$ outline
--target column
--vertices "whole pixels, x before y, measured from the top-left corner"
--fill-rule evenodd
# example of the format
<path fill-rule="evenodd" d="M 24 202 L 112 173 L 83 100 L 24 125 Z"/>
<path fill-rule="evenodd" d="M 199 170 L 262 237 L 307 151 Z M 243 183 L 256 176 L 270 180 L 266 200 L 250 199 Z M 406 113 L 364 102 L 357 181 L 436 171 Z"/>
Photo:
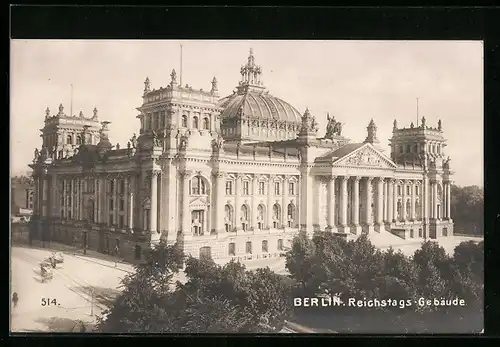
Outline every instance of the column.
<path fill-rule="evenodd" d="M 288 176 L 284 176 L 282 191 L 282 227 L 288 227 Z"/>
<path fill-rule="evenodd" d="M 182 221 L 182 230 L 185 235 L 191 235 L 191 214 L 189 206 L 189 182 L 191 171 L 185 170 L 187 171 L 182 172 L 183 182 L 183 190 Z"/>
<path fill-rule="evenodd" d="M 117 195 L 118 185 L 118 181 L 115 177 L 113 180 L 114 183 L 113 184 L 114 187 L 113 192 L 113 224 L 116 225 L 118 224 L 118 220 L 117 222 L 118 216 L 118 210 Z M 153 225 L 151 220 L 151 226 Z M 151 206 L 151 210 L 153 209 Z"/>
<path fill-rule="evenodd" d="M 411 186 L 410 184 L 411 190 L 411 219 L 413 222 L 416 218 L 415 217 L 415 213 L 416 209 L 415 208 L 416 198 L 415 194 L 416 186 L 416 181 L 411 181 Z"/>
<path fill-rule="evenodd" d="M 405 181 L 403 182 L 402 191 L 402 219 L 400 219 L 404 222 L 407 220 L 406 215 L 407 212 L 406 207 L 406 198 L 407 198 L 406 194 L 406 190 L 407 182 Z"/>
<path fill-rule="evenodd" d="M 392 223 L 394 218 L 393 217 L 394 213 L 393 209 L 394 205 L 394 180 L 390 179 L 387 182 L 387 207 L 388 205 L 387 212 L 387 217 L 386 222 L 388 223 Z"/>
<path fill-rule="evenodd" d="M 384 196 L 383 192 L 384 188 L 384 181 L 382 177 L 378 177 L 380 178 L 377 178 L 377 204 L 376 209 L 377 213 L 376 216 L 377 218 L 376 223 L 380 225 L 383 223 L 383 216 Z"/>
<path fill-rule="evenodd" d="M 392 221 L 393 223 L 397 222 L 398 218 L 397 201 L 398 201 L 397 196 L 397 184 L 396 180 L 392 180 L 391 182 L 392 190 Z"/>
<path fill-rule="evenodd" d="M 157 200 L 158 194 L 157 183 L 159 172 L 154 170 L 152 171 L 151 172 L 151 186 L 150 209 L 150 229 L 151 233 L 153 233 L 157 231 Z M 115 191 L 116 193 L 116 188 Z"/>
<path fill-rule="evenodd" d="M 83 185 L 84 183 L 82 179 L 80 177 L 79 182 L 79 219 L 82 220 L 84 219 L 83 210 Z"/>
<path fill-rule="evenodd" d="M 335 225 L 335 182 L 336 176 L 330 176 L 328 182 L 328 226 L 330 229 L 330 231 L 334 231 Z"/>
<path fill-rule="evenodd" d="M 372 188 L 372 183 L 371 185 L 373 178 L 369 176 L 366 180 L 366 223 L 368 226 L 373 225 L 372 214 L 372 193 L 373 195 Z"/>
<path fill-rule="evenodd" d="M 241 209 L 240 202 L 240 186 L 241 176 L 240 174 L 236 174 L 235 181 L 235 187 L 234 191 L 235 197 L 235 209 L 234 213 L 235 217 L 235 226 L 237 231 L 241 229 L 241 220 L 240 213 Z"/>
<path fill-rule="evenodd" d="M 215 195 L 216 203 L 215 210 L 216 208 L 215 221 L 215 229 L 217 233 L 224 233 L 225 231 L 224 223 L 225 209 L 224 198 L 225 190 L 224 192 L 225 186 L 225 174 L 220 171 L 213 173 L 216 181 L 216 188 Z"/>
<path fill-rule="evenodd" d="M 94 183 L 94 218 L 93 222 L 96 223 L 100 222 L 99 221 L 99 177 L 95 176 L 93 177 Z"/>
<path fill-rule="evenodd" d="M 437 203 L 438 202 L 437 195 L 437 181 L 433 182 L 433 215 L 434 219 L 436 219 L 438 218 L 438 214 Z"/>
<path fill-rule="evenodd" d="M 447 183 L 446 198 L 447 214 L 447 218 L 448 220 L 451 219 L 451 185 L 449 181 Z"/>
<path fill-rule="evenodd" d="M 353 223 L 355 227 L 359 226 L 360 225 L 359 216 L 359 204 L 360 206 L 359 199 L 359 184 L 361 177 L 353 177 L 353 207 L 352 205 L 353 213 Z"/>
<path fill-rule="evenodd" d="M 134 197 L 135 197 L 134 193 L 134 189 L 135 183 L 134 176 L 130 176 L 129 180 L 128 181 L 128 223 L 127 221 L 129 231 L 133 230 L 134 224 Z"/>
<path fill-rule="evenodd" d="M 58 200 L 59 202 L 57 195 L 57 176 L 53 173 L 51 177 L 51 181 L 52 187 L 50 196 L 51 208 L 51 217 L 55 217 L 59 214 L 58 209 Z"/>
<path fill-rule="evenodd" d="M 341 187 L 340 194 L 341 202 L 340 215 L 340 219 L 341 225 L 344 229 L 347 225 L 347 202 L 348 198 L 347 187 L 347 183 L 348 177 L 343 175 L 340 179 L 340 184 L 341 182 L 340 189 Z"/>
<path fill-rule="evenodd" d="M 273 192 L 273 186 L 274 177 L 273 175 L 269 175 L 268 183 L 268 187 L 267 212 L 267 220 L 269 230 L 273 227 L 273 223 L 272 219 L 273 213 L 272 198 Z"/>
<path fill-rule="evenodd" d="M 384 213 L 383 220 L 384 222 L 388 222 L 390 220 L 389 217 L 389 183 L 385 178 L 384 181 Z"/>
<path fill-rule="evenodd" d="M 256 196 L 258 192 L 258 178 L 257 174 L 254 174 L 253 177 L 252 181 L 251 194 L 252 194 L 251 199 L 252 208 L 251 213 L 251 226 L 249 226 L 253 229 L 257 229 L 257 217 L 258 213 L 257 208 L 257 201 Z"/>
<path fill-rule="evenodd" d="M 40 190 L 41 190 L 40 194 L 41 214 L 41 215 L 45 217 L 47 215 L 46 204 L 46 194 L 45 196 L 46 190 L 46 177 L 47 176 L 44 175 L 40 176 L 41 184 Z"/>

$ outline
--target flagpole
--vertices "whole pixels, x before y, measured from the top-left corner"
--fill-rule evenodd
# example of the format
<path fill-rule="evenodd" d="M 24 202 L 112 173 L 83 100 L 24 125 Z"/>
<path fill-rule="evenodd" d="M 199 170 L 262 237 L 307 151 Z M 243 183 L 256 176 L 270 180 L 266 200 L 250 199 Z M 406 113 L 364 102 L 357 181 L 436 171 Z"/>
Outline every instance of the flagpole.
<path fill-rule="evenodd" d="M 419 117 L 418 119 L 419 114 L 418 116 L 419 111 L 418 106 L 418 102 L 419 98 L 416 98 L 416 119 L 417 117 L 416 121 L 416 125 L 418 128 L 419 124 L 419 119 L 418 121 Z"/>

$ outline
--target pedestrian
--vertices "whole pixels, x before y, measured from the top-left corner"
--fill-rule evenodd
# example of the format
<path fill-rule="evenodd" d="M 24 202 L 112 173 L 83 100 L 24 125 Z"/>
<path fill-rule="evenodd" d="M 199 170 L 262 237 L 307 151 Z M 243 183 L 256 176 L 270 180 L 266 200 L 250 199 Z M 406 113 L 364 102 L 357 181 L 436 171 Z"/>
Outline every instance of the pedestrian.
<path fill-rule="evenodd" d="M 12 300 L 14 307 L 17 307 L 18 300 L 19 300 L 17 292 L 14 292 L 13 295 Z"/>

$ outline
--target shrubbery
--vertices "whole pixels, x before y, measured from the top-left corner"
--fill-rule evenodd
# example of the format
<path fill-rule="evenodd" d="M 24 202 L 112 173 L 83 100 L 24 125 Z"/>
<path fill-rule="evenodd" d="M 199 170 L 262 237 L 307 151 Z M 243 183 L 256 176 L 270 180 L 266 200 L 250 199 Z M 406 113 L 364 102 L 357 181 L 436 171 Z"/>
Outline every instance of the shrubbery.
<path fill-rule="evenodd" d="M 409 299 L 413 302 L 421 297 L 428 299 L 450 299 L 458 297 L 465 300 L 467 306 L 482 307 L 484 282 L 483 277 L 484 267 L 483 263 L 484 255 L 482 242 L 478 244 L 471 242 L 463 243 L 457 246 L 452 257 L 448 256 L 443 248 L 433 241 L 427 241 L 410 257 L 390 249 L 382 252 L 374 247 L 365 235 L 348 242 L 330 233 L 316 233 L 311 240 L 302 234 L 296 237 L 286 259 L 286 265 L 292 277 L 299 283 L 298 294 L 308 297 L 339 294 L 342 299 L 352 298 L 367 299 Z M 423 310 L 431 310 L 437 308 L 433 305 L 419 308 Z"/>

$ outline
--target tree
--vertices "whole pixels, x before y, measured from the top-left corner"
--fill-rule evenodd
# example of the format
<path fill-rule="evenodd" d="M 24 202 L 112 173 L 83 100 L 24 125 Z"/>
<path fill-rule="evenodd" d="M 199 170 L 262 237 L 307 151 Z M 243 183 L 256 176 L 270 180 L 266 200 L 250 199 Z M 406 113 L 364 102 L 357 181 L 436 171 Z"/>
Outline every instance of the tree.
<path fill-rule="evenodd" d="M 293 278 L 301 285 L 303 290 L 306 291 L 308 286 L 314 275 L 312 269 L 314 265 L 315 248 L 315 244 L 312 240 L 308 238 L 306 234 L 301 232 L 298 236 L 294 237 L 290 251 L 287 252 L 286 257 L 286 267 Z"/>
<path fill-rule="evenodd" d="M 484 189 L 477 186 L 472 186 L 460 187 L 453 185 L 451 189 L 451 215 L 455 223 L 455 230 L 466 234 L 481 233 L 483 229 L 484 213 Z"/>
<path fill-rule="evenodd" d="M 98 331 L 115 333 L 132 332 L 148 332 L 157 333 L 173 331 L 178 331 L 175 322 L 179 313 L 171 308 L 176 307 L 178 295 L 172 291 L 174 275 L 179 271 L 184 257 L 181 249 L 176 246 L 168 246 L 162 242 L 146 253 L 145 262 L 135 266 L 135 273 L 127 276 L 122 280 L 123 291 L 115 301 L 112 307 L 104 312 L 105 319 L 98 320 Z"/>
<path fill-rule="evenodd" d="M 202 261 L 190 257 L 186 262 L 185 272 L 188 279 L 187 284 L 183 286 L 188 296 L 199 297 L 203 302 L 217 298 L 221 301 L 220 305 L 228 300 L 227 304 L 234 310 L 234 314 L 244 318 L 245 324 L 232 327 L 240 330 L 227 332 L 274 332 L 282 328 L 285 319 L 291 314 L 291 285 L 283 277 L 274 273 L 268 268 L 247 271 L 241 263 L 232 261 L 223 266 L 218 266 L 212 261 Z"/>

